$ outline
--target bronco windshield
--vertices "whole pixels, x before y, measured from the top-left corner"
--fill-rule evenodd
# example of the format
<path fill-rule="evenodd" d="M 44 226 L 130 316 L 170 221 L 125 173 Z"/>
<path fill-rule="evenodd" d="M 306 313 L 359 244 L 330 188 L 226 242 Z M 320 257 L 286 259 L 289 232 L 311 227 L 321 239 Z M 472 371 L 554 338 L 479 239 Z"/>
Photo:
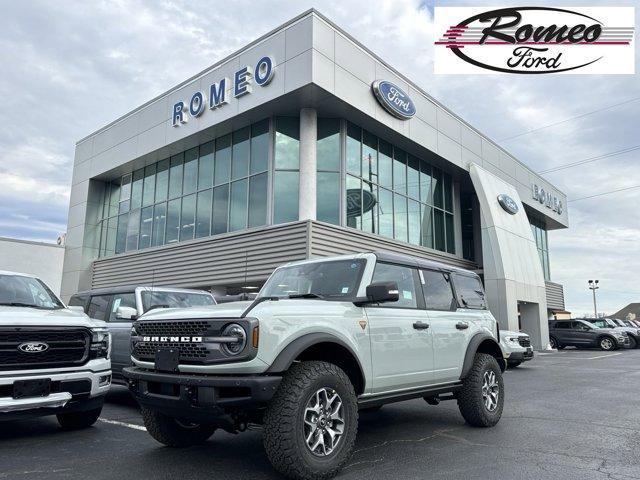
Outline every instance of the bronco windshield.
<path fill-rule="evenodd" d="M 26 307 L 50 310 L 64 308 L 63 304 L 45 284 L 36 278 L 18 275 L 12 275 L 0 274 L 0 306 Z"/>
<path fill-rule="evenodd" d="M 144 312 L 157 308 L 183 308 L 214 305 L 216 303 L 211 295 L 204 293 L 200 293 L 173 291 L 167 291 L 156 290 L 152 291 L 144 291 L 141 293 L 143 308 Z"/>
<path fill-rule="evenodd" d="M 345 260 L 327 261 L 307 263 L 278 268 L 267 281 L 260 293 L 260 297 L 315 297 L 336 300 L 355 297 L 366 262 L 362 259 L 353 260 Z"/>

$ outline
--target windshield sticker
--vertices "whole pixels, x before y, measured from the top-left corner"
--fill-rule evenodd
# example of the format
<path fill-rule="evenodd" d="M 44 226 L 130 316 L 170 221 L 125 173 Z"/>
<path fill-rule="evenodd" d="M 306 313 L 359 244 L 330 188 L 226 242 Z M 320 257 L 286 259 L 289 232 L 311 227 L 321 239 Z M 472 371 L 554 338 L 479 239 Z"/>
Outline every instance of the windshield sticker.
<path fill-rule="evenodd" d="M 412 293 L 411 291 L 403 290 L 403 298 L 407 300 L 412 300 Z"/>
<path fill-rule="evenodd" d="M 345 294 L 349 292 L 349 287 L 344 287 L 341 289 L 341 293 Z"/>

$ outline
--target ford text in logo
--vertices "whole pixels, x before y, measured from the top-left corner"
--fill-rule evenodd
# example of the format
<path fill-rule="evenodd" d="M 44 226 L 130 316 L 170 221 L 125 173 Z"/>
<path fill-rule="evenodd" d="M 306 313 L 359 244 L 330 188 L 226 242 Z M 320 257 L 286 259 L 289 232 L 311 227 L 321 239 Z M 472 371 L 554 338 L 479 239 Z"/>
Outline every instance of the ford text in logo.
<path fill-rule="evenodd" d="M 416 111 L 415 105 L 408 95 L 399 87 L 391 82 L 380 80 L 375 80 L 372 85 L 373 92 L 381 106 L 387 110 L 391 115 L 404 120 L 409 119 L 415 115 Z"/>
<path fill-rule="evenodd" d="M 500 194 L 497 199 L 501 207 L 509 214 L 514 215 L 519 212 L 519 208 L 517 202 L 509 196 L 505 194 Z"/>
<path fill-rule="evenodd" d="M 49 349 L 49 345 L 43 342 L 27 342 L 19 345 L 18 350 L 25 353 L 41 353 L 46 351 Z"/>
<path fill-rule="evenodd" d="M 566 8 L 544 7 L 519 7 L 491 9 L 476 7 L 435 7 L 436 46 L 435 73 L 494 73 L 545 74 L 550 73 L 635 74 L 634 57 L 634 7 L 584 7 Z"/>

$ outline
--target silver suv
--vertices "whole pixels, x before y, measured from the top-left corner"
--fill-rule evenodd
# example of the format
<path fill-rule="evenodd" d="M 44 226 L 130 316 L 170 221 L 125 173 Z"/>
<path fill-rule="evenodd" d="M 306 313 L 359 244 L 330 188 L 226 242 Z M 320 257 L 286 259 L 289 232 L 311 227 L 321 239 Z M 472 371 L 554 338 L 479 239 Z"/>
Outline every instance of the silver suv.
<path fill-rule="evenodd" d="M 12 420 L 44 415 L 56 415 L 60 424 L 65 428 L 80 428 L 89 426 L 96 422 L 101 412 L 105 396 L 110 387 L 111 375 L 109 358 L 111 343 L 105 323 L 89 319 L 87 315 L 69 310 L 42 281 L 30 275 L 0 271 L 0 420 Z"/>
<path fill-rule="evenodd" d="M 292 478 L 311 479 L 328 478 L 336 474 L 347 461 L 355 442 L 359 409 L 374 409 L 384 404 L 422 397 L 431 405 L 444 400 L 456 400 L 463 418 L 472 426 L 491 427 L 501 418 L 504 398 L 502 375 L 506 362 L 498 340 L 498 324 L 487 309 L 480 277 L 472 272 L 403 255 L 381 252 L 367 253 L 293 263 L 276 269 L 253 302 L 224 303 L 215 307 L 149 311 L 132 326 L 132 359 L 135 365 L 124 370 L 131 391 L 141 405 L 146 429 L 155 439 L 166 445 L 178 447 L 206 441 L 218 427 L 231 432 L 243 431 L 250 422 L 263 425 L 264 448 L 275 469 Z"/>

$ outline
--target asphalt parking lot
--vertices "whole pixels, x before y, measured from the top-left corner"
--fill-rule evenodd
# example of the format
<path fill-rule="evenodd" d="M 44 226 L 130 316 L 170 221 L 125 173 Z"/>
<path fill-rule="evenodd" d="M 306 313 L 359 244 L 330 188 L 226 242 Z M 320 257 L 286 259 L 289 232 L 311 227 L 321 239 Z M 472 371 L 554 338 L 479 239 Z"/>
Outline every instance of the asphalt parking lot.
<path fill-rule="evenodd" d="M 494 429 L 475 429 L 465 425 L 454 401 L 430 407 L 421 399 L 388 406 L 376 413 L 361 414 L 358 439 L 353 457 L 339 478 L 348 479 L 374 478 L 493 479 L 640 479 L 640 350 L 611 352 L 568 350 L 540 355 L 533 361 L 505 374 L 506 401 L 502 420 Z M 206 445 L 180 450 L 161 447 L 145 431 L 135 405 L 124 388 L 115 388 L 109 396 L 100 421 L 93 428 L 76 432 L 62 432 L 54 417 L 0 424 L 0 479 L 20 479 L 41 475 L 49 479 L 178 478 L 279 478 L 269 464 L 263 451 L 260 430 L 236 435 L 218 431 Z"/>

